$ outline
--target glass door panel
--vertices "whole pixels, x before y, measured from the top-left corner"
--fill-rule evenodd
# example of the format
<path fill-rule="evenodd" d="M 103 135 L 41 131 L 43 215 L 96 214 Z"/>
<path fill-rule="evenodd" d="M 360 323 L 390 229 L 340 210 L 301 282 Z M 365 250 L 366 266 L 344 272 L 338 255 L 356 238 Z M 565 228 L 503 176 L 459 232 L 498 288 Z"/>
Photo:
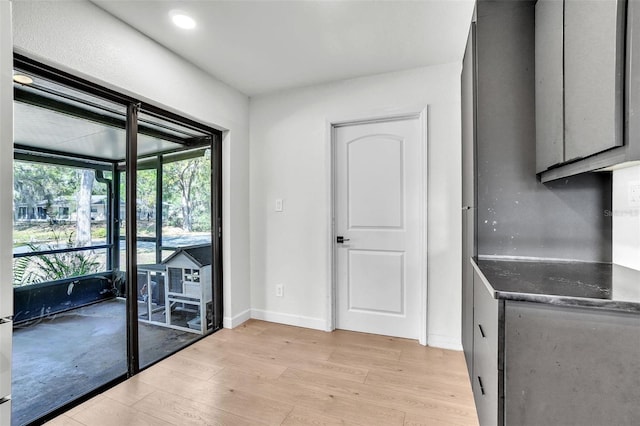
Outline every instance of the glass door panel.
<path fill-rule="evenodd" d="M 138 285 L 139 289 L 138 309 L 140 366 L 144 367 L 185 346 L 212 330 L 212 289 L 210 275 L 212 253 L 211 242 L 211 193 L 210 140 L 206 134 L 150 114 L 141 113 L 139 118 L 137 192 Z M 195 141 L 196 149 L 191 148 Z"/>
<path fill-rule="evenodd" d="M 12 376 L 12 420 L 14 424 L 27 424 L 127 373 L 126 348 L 125 303 L 121 291 L 125 284 L 117 277 L 114 258 L 113 183 L 113 164 L 124 156 L 126 142 L 124 130 L 125 110 L 122 106 L 31 74 L 32 84 L 15 84 L 14 225 L 13 274 L 15 314 L 14 318 Z"/>

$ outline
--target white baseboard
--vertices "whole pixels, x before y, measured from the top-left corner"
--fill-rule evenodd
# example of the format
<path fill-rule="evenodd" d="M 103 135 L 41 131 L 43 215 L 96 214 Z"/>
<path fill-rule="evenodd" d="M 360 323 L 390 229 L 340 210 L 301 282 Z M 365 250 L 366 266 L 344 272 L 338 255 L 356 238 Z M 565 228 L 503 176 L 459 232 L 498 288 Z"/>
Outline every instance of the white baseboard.
<path fill-rule="evenodd" d="M 463 350 L 462 345 L 460 340 L 449 336 L 433 334 L 429 334 L 427 344 L 428 346 L 440 348 L 445 349 L 461 351 Z"/>
<path fill-rule="evenodd" d="M 327 322 L 323 319 L 282 313 L 257 309 L 251 309 L 251 318 L 261 320 L 277 323 L 325 331 L 327 330 Z"/>
<path fill-rule="evenodd" d="M 232 317 L 223 317 L 223 327 L 232 329 L 245 322 L 251 318 L 251 310 L 247 309 L 239 314 Z"/>

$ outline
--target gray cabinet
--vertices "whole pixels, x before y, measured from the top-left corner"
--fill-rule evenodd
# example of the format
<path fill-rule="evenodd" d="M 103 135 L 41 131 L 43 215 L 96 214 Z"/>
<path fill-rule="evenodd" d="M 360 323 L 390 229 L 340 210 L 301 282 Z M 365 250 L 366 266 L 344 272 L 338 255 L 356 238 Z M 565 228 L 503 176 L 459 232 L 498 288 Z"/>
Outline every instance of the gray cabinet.
<path fill-rule="evenodd" d="M 499 301 L 495 299 L 479 274 L 474 270 L 473 282 L 474 290 L 473 298 L 474 302 L 473 372 L 471 376 L 473 392 L 477 410 L 480 426 L 494 426 L 502 423 L 499 414 L 501 410 L 501 373 L 502 369 L 499 365 L 498 351 L 499 347 L 499 335 L 501 331 L 499 325 Z"/>
<path fill-rule="evenodd" d="M 564 162 L 564 132 L 563 69 L 563 2 L 555 0 L 538 0 L 535 9 L 535 79 L 536 101 L 536 171 L 541 172 L 553 166 Z"/>
<path fill-rule="evenodd" d="M 564 50 L 565 142 L 565 161 L 571 161 L 598 153 L 623 144 L 623 105 L 624 21 L 625 0 L 564 0 Z"/>
<path fill-rule="evenodd" d="M 629 161 L 640 160 L 640 2 L 636 1 L 630 1 L 628 5 L 627 14 L 627 58 L 628 56 L 626 75 L 626 90 L 628 126 L 624 149 L 625 153 L 624 161 Z"/>
<path fill-rule="evenodd" d="M 470 260 L 471 256 L 470 254 L 474 249 L 474 234 L 473 236 L 475 209 L 468 209 L 462 211 L 463 221 L 463 243 L 462 282 L 462 301 L 461 324 L 461 331 L 462 345 L 469 375 L 472 376 L 473 372 L 473 358 L 474 326 L 474 298 L 473 279 L 474 271 Z"/>
<path fill-rule="evenodd" d="M 476 243 L 475 222 L 476 213 L 475 204 L 475 160 L 476 142 L 475 119 L 476 104 L 475 85 L 475 23 L 472 23 L 469 33 L 463 63 L 461 79 L 462 111 L 462 237 L 462 305 L 462 340 L 467 367 L 470 375 L 472 374 L 473 317 L 473 270 L 470 260 L 475 254 Z"/>
<path fill-rule="evenodd" d="M 537 425 L 592 426 L 599 425 L 637 425 L 640 418 L 640 317 L 637 313 L 619 313 L 580 308 L 571 308 L 525 302 L 505 301 L 505 316 L 505 392 L 504 411 L 506 425 L 530 426 Z"/>
<path fill-rule="evenodd" d="M 472 207 L 476 205 L 476 188 L 475 190 L 476 162 L 476 100 L 477 94 L 475 80 L 477 75 L 476 68 L 475 42 L 476 32 L 476 23 L 472 22 L 469 32 L 463 60 L 463 66 L 461 76 L 461 91 L 462 107 L 461 111 L 462 131 L 462 206 Z"/>
<path fill-rule="evenodd" d="M 536 5 L 536 47 L 536 171 L 540 173 L 560 165 L 573 162 L 623 145 L 623 101 L 625 14 L 626 0 L 539 0 Z"/>
<path fill-rule="evenodd" d="M 636 312 L 611 311 L 601 308 L 566 306 L 529 301 L 518 301 L 518 292 L 500 295 L 494 299 L 495 292 L 474 262 L 473 287 L 474 310 L 473 369 L 470 375 L 480 426 L 520 426 L 561 425 L 565 426 L 636 425 L 640 416 L 640 315 Z"/>

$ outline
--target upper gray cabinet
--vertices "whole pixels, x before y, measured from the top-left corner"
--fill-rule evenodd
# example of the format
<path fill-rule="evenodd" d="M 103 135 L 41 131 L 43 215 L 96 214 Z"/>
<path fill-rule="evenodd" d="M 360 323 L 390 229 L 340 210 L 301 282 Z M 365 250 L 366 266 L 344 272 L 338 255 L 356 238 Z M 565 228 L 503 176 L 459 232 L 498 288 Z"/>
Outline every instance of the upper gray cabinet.
<path fill-rule="evenodd" d="M 629 161 L 640 160 L 640 1 L 634 0 L 629 2 L 627 12 L 627 45 L 626 92 L 627 121 L 628 125 L 626 135 L 626 143 L 624 149 L 625 153 L 625 157 L 624 161 Z"/>
<path fill-rule="evenodd" d="M 538 0 L 535 9 L 535 73 L 536 95 L 536 171 L 541 172 L 553 166 L 564 162 L 564 151 L 563 56 L 563 2 L 555 0 Z"/>
<path fill-rule="evenodd" d="M 623 145 L 623 101 L 625 14 L 626 0 L 538 0 L 536 7 L 536 43 L 535 48 L 536 72 L 536 169 L 538 173 L 600 153 Z"/>
<path fill-rule="evenodd" d="M 625 2 L 621 0 L 564 0 L 564 47 L 565 147 L 564 161 L 571 161 L 592 155 L 623 144 L 623 104 L 624 26 L 624 12 Z"/>

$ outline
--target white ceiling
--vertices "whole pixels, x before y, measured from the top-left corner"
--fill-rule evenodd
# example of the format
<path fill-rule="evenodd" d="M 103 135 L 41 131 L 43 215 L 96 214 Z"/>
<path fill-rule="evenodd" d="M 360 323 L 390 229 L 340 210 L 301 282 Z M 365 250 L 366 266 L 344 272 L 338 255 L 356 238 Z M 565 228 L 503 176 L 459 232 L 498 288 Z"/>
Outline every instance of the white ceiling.
<path fill-rule="evenodd" d="M 91 0 L 97 5 L 212 75 L 250 96 L 291 88 L 356 77 L 431 65 L 462 61 L 474 0 L 356 1 L 208 1 L 137 0 L 133 1 Z M 174 9 L 179 9 L 189 13 L 198 22 L 195 30 L 182 30 L 172 25 L 168 13 Z"/>

